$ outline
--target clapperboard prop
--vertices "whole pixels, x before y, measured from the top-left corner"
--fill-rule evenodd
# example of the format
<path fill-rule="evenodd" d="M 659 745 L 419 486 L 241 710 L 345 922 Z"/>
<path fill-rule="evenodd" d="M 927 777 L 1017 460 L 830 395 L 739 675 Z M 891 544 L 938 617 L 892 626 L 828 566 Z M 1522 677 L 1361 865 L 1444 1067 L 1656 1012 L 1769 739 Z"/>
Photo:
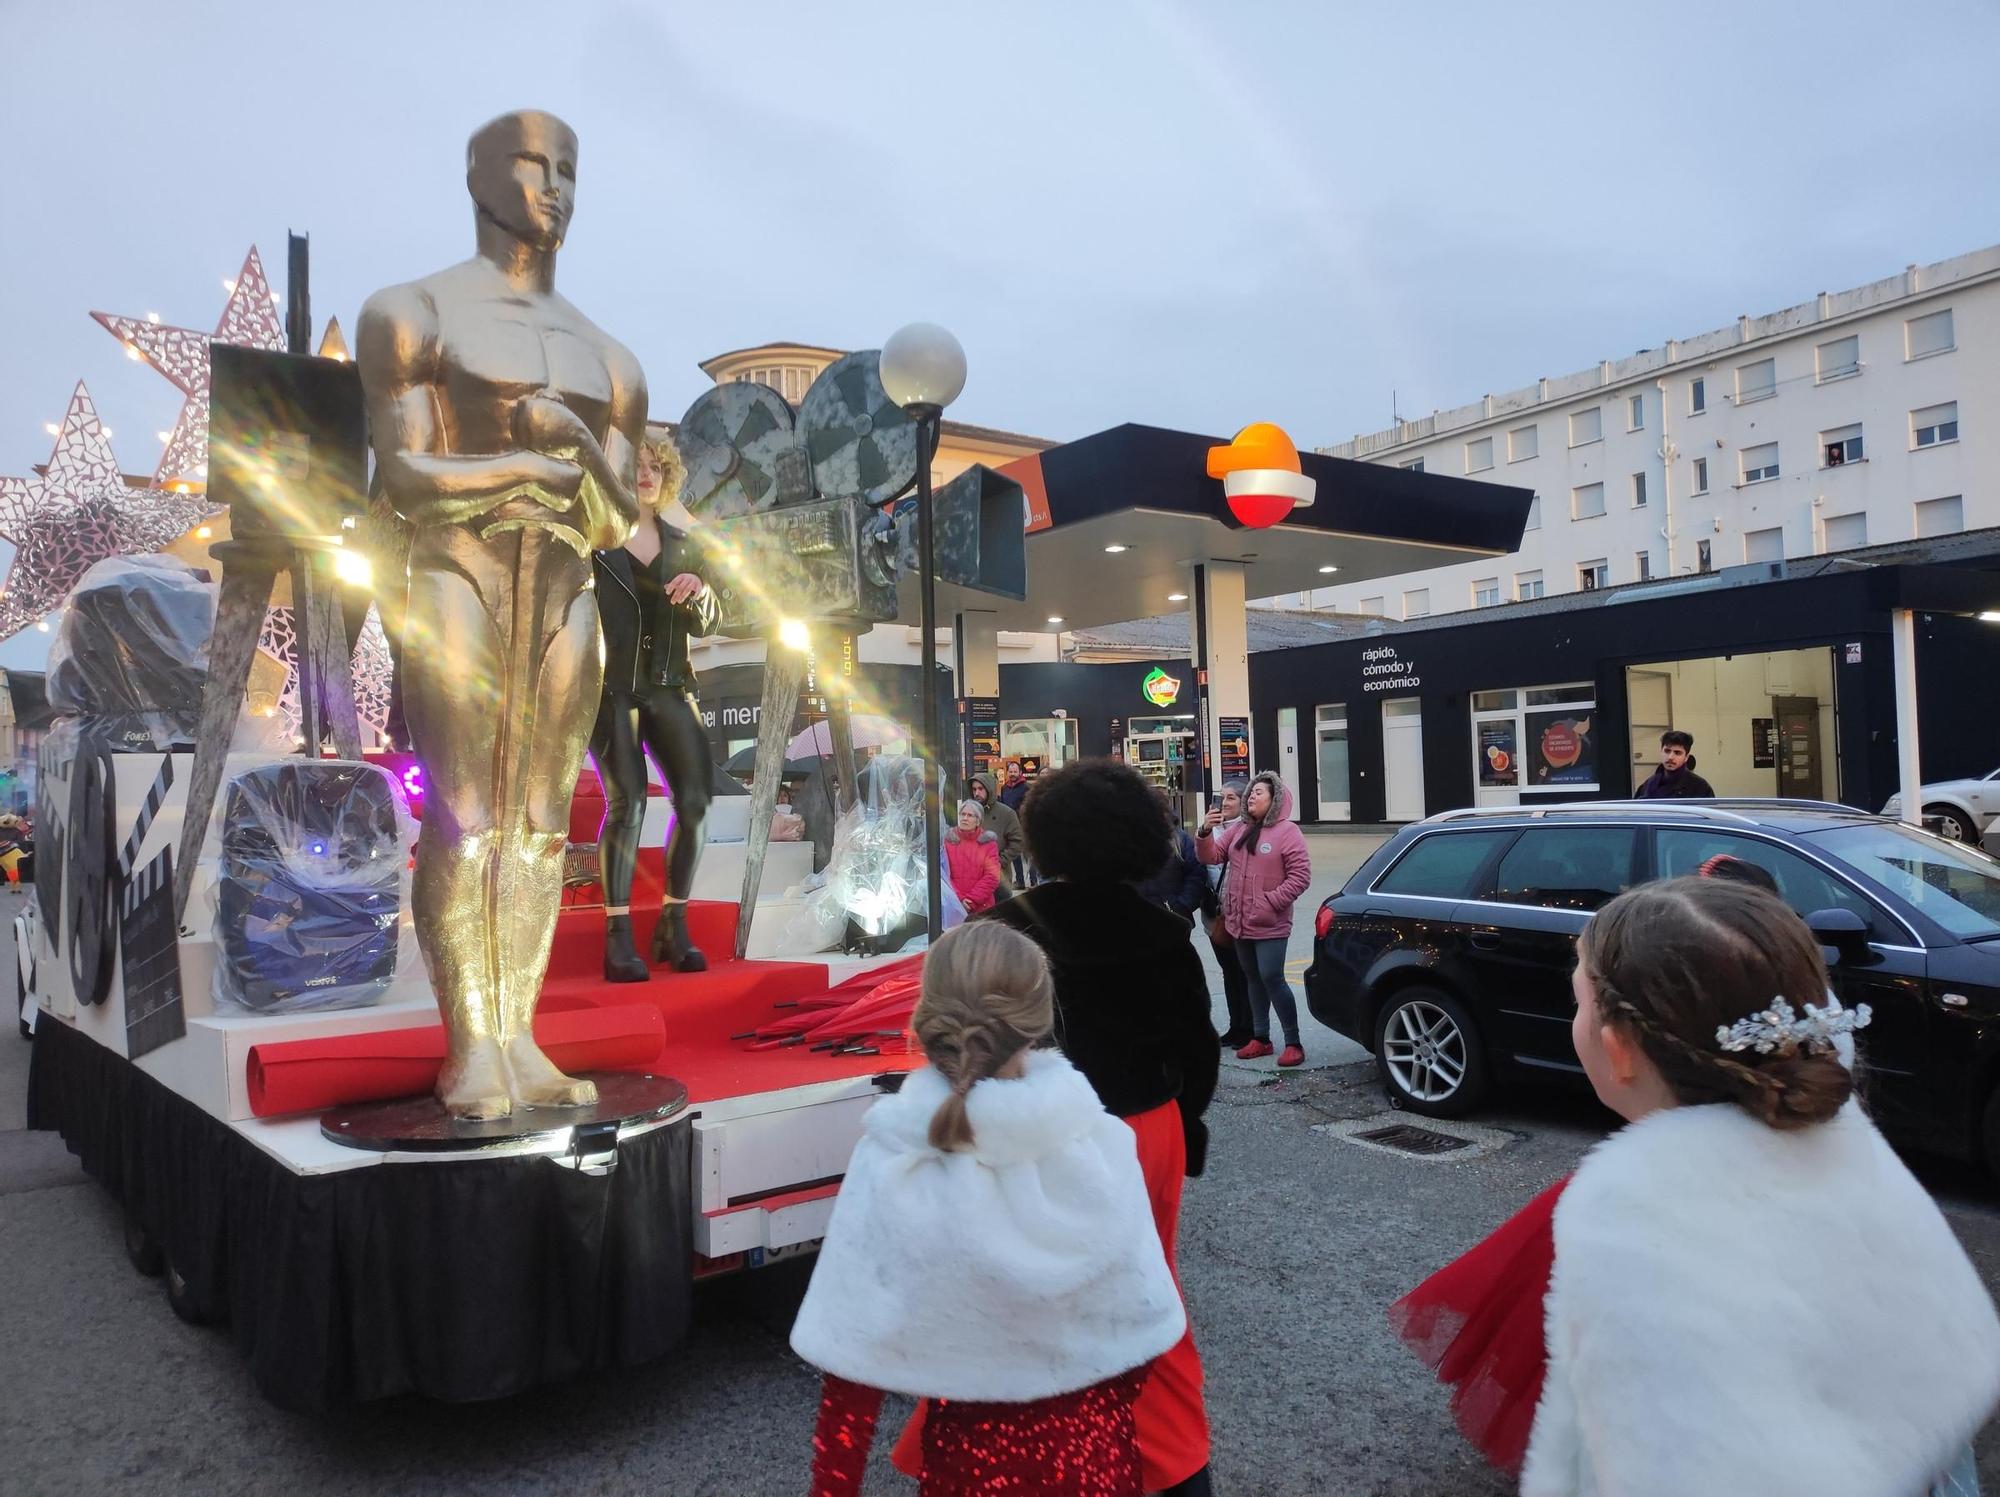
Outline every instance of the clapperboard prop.
<path fill-rule="evenodd" d="M 136 1059 L 186 1034 L 185 1015 L 178 954 L 178 936 L 175 912 L 172 848 L 164 848 L 142 868 L 134 866 L 146 836 L 173 782 L 173 760 L 165 757 L 119 855 L 121 892 L 119 933 L 123 965 L 127 1047 L 128 1058 Z"/>

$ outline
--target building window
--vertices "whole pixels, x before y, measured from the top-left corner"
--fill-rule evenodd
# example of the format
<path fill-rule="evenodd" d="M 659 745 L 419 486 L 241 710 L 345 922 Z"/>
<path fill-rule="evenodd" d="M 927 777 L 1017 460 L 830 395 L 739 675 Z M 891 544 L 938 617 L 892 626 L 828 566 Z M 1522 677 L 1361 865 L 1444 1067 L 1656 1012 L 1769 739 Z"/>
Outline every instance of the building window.
<path fill-rule="evenodd" d="M 1867 545 L 1867 517 L 1865 511 L 1827 517 L 1823 520 L 1824 551 L 1829 553 L 1857 548 Z"/>
<path fill-rule="evenodd" d="M 1494 465 L 1494 443 L 1492 437 L 1485 437 L 1465 443 L 1465 470 L 1467 474 L 1491 469 Z"/>
<path fill-rule="evenodd" d="M 1541 528 L 1541 500 L 1538 493 L 1532 497 L 1524 526 L 1524 530 L 1534 530 Z"/>
<path fill-rule="evenodd" d="M 1601 589 L 1608 585 L 1608 561 L 1601 559 L 1578 564 L 1578 586 L 1581 591 L 1593 591 Z"/>
<path fill-rule="evenodd" d="M 1646 475 L 1643 471 L 1631 474 L 1631 502 L 1633 507 L 1644 507 L 1648 503 L 1646 480 Z"/>
<path fill-rule="evenodd" d="M 1601 482 L 1572 488 L 1572 519 L 1578 519 L 1601 516 L 1606 513 L 1604 486 Z"/>
<path fill-rule="evenodd" d="M 1689 414 L 1700 414 L 1706 411 L 1706 401 L 1705 378 L 1696 377 L 1691 381 L 1689 389 Z"/>
<path fill-rule="evenodd" d="M 1429 616 L 1431 611 L 1429 590 L 1425 588 L 1408 590 L 1403 594 L 1403 616 L 1407 621 Z"/>
<path fill-rule="evenodd" d="M 1589 409 L 1572 413 L 1569 418 L 1569 446 L 1576 447 L 1602 440 L 1602 408 L 1593 407 Z"/>
<path fill-rule="evenodd" d="M 1773 359 L 1767 358 L 1741 367 L 1736 370 L 1736 400 L 1739 405 L 1775 396 L 1775 367 Z"/>
<path fill-rule="evenodd" d="M 1628 396 L 1628 430 L 1635 431 L 1644 429 L 1644 395 L 1640 393 Z"/>
<path fill-rule="evenodd" d="M 1708 460 L 1704 458 L 1695 458 L 1693 462 L 1693 479 L 1694 483 L 1693 492 L 1698 494 L 1707 493 L 1709 485 L 1708 476 Z"/>
<path fill-rule="evenodd" d="M 1782 526 L 1747 532 L 1744 537 L 1744 555 L 1746 563 L 1761 563 L 1783 561 L 1784 554 Z"/>
<path fill-rule="evenodd" d="M 1955 345 L 1952 310 L 1946 309 L 1939 312 L 1907 320 L 1905 324 L 1906 359 L 1912 360 L 1952 350 Z"/>
<path fill-rule="evenodd" d="M 1538 425 L 1529 425 L 1511 430 L 1508 434 L 1508 459 L 1510 463 L 1532 459 L 1538 456 Z"/>
<path fill-rule="evenodd" d="M 1744 449 L 1740 454 L 1742 466 L 1742 484 L 1748 484 L 1775 479 L 1780 477 L 1778 447 L 1775 442 Z"/>
<path fill-rule="evenodd" d="M 1962 496 L 1950 496 L 1932 500 L 1919 502 L 1914 506 L 1916 522 L 1915 533 L 1919 538 L 1960 533 L 1964 530 Z"/>
<path fill-rule="evenodd" d="M 1475 608 L 1495 606 L 1500 602 L 1500 580 L 1496 577 L 1474 581 L 1472 585 L 1472 601 Z"/>
<path fill-rule="evenodd" d="M 1360 612 L 1366 615 L 1380 617 L 1385 616 L 1385 597 L 1381 596 L 1361 599 L 1359 607 Z"/>
<path fill-rule="evenodd" d="M 1635 554 L 1635 576 L 1638 581 L 1645 581 L 1652 577 L 1650 551 L 1640 551 Z"/>
<path fill-rule="evenodd" d="M 1956 401 L 1912 411 L 1913 447 L 1920 448 L 1956 441 L 1959 434 L 1958 411 Z"/>
<path fill-rule="evenodd" d="M 1702 573 L 1707 573 L 1713 570 L 1712 547 L 1711 541 L 1707 539 L 1697 541 L 1697 570 Z"/>
<path fill-rule="evenodd" d="M 1543 574 L 1538 570 L 1518 573 L 1515 576 L 1515 596 L 1517 601 L 1524 601 L 1543 597 L 1545 593 Z"/>
<path fill-rule="evenodd" d="M 1403 469 L 1420 474 L 1425 472 L 1425 460 L 1422 456 L 1398 465 Z"/>
<path fill-rule="evenodd" d="M 1862 426 L 1858 423 L 1822 432 L 1820 438 L 1823 456 L 1822 466 L 1831 467 L 1861 461 L 1863 456 Z"/>
<path fill-rule="evenodd" d="M 1857 334 L 1819 344 L 1816 353 L 1816 382 L 1824 383 L 1858 374 L 1860 370 Z"/>

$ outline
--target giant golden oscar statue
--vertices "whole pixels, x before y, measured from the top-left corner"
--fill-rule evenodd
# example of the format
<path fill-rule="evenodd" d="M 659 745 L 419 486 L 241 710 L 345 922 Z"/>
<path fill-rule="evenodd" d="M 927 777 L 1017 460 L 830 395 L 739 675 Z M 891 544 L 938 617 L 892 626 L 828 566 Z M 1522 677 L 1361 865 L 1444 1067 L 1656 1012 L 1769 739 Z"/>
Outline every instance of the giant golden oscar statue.
<path fill-rule="evenodd" d="M 532 1021 L 559 911 L 568 810 L 601 687 L 602 655 L 590 552 L 622 545 L 636 526 L 636 457 L 648 400 L 638 362 L 554 290 L 555 261 L 573 209 L 578 140 L 563 121 L 527 110 L 490 121 L 469 140 L 466 181 L 476 209 L 477 254 L 462 263 L 371 296 L 360 315 L 357 349 L 382 493 L 414 530 L 401 664 L 406 719 L 428 783 L 413 889 L 415 927 L 450 1038 L 436 1094 L 451 1114 L 472 1120 L 504 1117 L 518 1106 L 582 1106 L 597 1100 L 594 1085 L 562 1074 L 533 1041 Z"/>

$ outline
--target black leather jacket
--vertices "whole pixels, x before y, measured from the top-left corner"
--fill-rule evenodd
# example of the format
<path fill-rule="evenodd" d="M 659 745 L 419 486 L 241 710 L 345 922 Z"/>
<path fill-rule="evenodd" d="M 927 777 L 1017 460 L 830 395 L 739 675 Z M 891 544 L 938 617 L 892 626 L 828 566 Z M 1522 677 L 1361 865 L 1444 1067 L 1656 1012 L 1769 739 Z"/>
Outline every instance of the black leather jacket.
<path fill-rule="evenodd" d="M 634 697 L 659 686 L 694 693 L 696 682 L 687 640 L 712 633 L 719 618 L 719 603 L 713 591 L 707 589 L 691 602 L 677 607 L 666 603 L 665 584 L 684 571 L 700 574 L 699 554 L 686 535 L 655 517 L 661 540 L 660 554 L 647 566 L 623 548 L 594 552 L 597 600 L 606 653 L 604 691 Z"/>

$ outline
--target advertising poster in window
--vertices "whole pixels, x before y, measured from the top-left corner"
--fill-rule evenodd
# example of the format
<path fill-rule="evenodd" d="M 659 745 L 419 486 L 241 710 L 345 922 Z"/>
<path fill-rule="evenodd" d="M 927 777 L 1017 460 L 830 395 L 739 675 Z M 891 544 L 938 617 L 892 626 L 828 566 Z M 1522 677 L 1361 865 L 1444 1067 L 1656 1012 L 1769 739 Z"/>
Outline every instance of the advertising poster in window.
<path fill-rule="evenodd" d="M 1519 783 L 1519 754 L 1516 738 L 1516 725 L 1512 718 L 1480 722 L 1476 725 L 1479 785 L 1486 788 L 1516 787 Z"/>
<path fill-rule="evenodd" d="M 1223 716 L 1218 719 L 1221 742 L 1221 775 L 1223 780 L 1248 779 L 1251 773 L 1249 731 L 1249 718 L 1241 716 Z"/>
<path fill-rule="evenodd" d="M 1525 716 L 1525 735 L 1527 739 L 1529 782 L 1525 788 L 1594 786 L 1597 782 L 1596 749 L 1591 711 L 1574 708 L 1527 712 Z"/>

